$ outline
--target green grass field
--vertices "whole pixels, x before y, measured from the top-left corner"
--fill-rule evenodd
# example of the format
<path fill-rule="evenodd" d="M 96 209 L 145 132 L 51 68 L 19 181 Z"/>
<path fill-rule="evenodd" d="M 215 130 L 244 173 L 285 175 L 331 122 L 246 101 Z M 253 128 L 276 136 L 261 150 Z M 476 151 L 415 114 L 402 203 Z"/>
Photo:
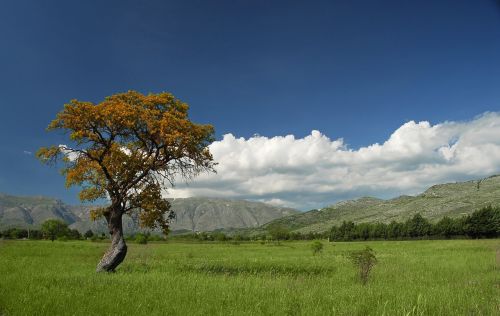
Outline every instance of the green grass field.
<path fill-rule="evenodd" d="M 326 243 L 322 255 L 313 256 L 310 248 L 311 242 L 285 242 L 280 245 L 255 243 L 229 244 L 209 244 L 169 243 L 144 245 L 130 244 L 127 258 L 114 274 L 95 274 L 95 265 L 108 244 L 90 242 L 0 241 L 0 315 L 260 315 L 500 315 L 500 264 L 495 257 L 495 251 L 500 245 L 500 240 L 456 240 L 452 241 L 426 241 Z M 363 249 L 367 244 L 375 250 L 378 260 L 368 284 L 363 286 L 356 276 L 356 269 L 345 256 L 349 251 Z"/>

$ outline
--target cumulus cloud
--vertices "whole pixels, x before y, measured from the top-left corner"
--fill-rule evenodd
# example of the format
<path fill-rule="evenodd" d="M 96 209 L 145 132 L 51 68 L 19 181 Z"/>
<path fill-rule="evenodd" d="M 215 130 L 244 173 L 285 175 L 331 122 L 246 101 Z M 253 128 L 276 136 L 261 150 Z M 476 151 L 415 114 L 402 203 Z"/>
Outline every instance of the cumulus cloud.
<path fill-rule="evenodd" d="M 61 144 L 58 146 L 62 153 L 64 155 L 71 161 L 75 161 L 78 157 L 80 155 L 76 152 L 71 150 L 67 145 Z"/>
<path fill-rule="evenodd" d="M 499 173 L 500 167 L 500 113 L 486 113 L 468 122 L 448 122 L 432 125 L 426 121 L 418 122 L 410 121 L 397 128 L 385 142 L 355 149 L 348 148 L 341 137 L 333 140 L 315 129 L 305 138 L 296 138 L 292 135 L 269 137 L 256 135 L 247 139 L 228 134 L 224 135 L 223 139 L 210 145 L 210 150 L 218 163 L 217 174 L 203 174 L 187 185 L 180 183 L 174 188 L 168 189 L 168 197 L 204 196 L 236 198 L 262 201 L 281 206 L 297 207 L 303 210 L 325 206 L 339 200 L 369 195 L 386 198 L 404 194 L 417 194 L 432 184 L 473 179 Z"/>

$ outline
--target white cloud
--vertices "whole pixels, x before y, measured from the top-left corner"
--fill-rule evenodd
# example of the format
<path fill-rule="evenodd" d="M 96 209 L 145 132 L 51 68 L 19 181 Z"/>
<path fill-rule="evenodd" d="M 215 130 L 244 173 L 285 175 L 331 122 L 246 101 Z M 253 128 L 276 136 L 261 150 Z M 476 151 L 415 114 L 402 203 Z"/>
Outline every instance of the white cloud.
<path fill-rule="evenodd" d="M 71 150 L 67 145 L 61 144 L 58 146 L 62 153 L 64 155 L 71 161 L 75 161 L 78 157 L 80 155 L 76 152 Z"/>
<path fill-rule="evenodd" d="M 448 122 L 432 125 L 428 122 L 407 122 L 400 127 L 382 144 L 377 143 L 354 150 L 347 147 L 341 138 L 333 140 L 315 130 L 308 136 L 296 139 L 293 135 L 270 137 L 255 135 L 249 139 L 237 138 L 231 134 L 224 135 L 223 139 L 210 145 L 210 149 L 217 163 L 217 174 L 203 174 L 187 185 L 180 183 L 174 188 L 168 190 L 168 197 L 204 196 L 238 198 L 255 200 L 305 209 L 324 206 L 339 200 L 369 195 L 380 197 L 392 197 L 402 194 L 416 194 L 433 184 L 478 178 L 500 172 L 500 113 L 486 113 L 471 121 L 463 122 Z"/>

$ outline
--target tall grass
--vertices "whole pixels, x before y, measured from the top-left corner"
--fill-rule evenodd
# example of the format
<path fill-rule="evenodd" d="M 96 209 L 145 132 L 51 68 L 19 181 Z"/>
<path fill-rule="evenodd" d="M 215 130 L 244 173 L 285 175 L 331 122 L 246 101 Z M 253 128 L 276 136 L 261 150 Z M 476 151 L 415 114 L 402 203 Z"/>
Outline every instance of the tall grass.
<path fill-rule="evenodd" d="M 496 268 L 496 250 L 500 244 L 499 240 L 454 240 L 446 241 L 367 242 L 363 243 L 326 243 L 321 256 L 311 255 L 311 242 L 284 242 L 280 247 L 256 243 L 224 244 L 169 243 L 165 244 L 130 245 L 128 257 L 115 274 L 96 274 L 93 268 L 107 245 L 103 243 L 80 242 L 0 241 L 0 314 L 13 315 L 433 315 L 500 315 L 500 270 Z M 373 248 L 379 259 L 366 286 L 359 281 L 356 269 L 345 255 L 354 250 L 361 250 L 366 246 Z"/>

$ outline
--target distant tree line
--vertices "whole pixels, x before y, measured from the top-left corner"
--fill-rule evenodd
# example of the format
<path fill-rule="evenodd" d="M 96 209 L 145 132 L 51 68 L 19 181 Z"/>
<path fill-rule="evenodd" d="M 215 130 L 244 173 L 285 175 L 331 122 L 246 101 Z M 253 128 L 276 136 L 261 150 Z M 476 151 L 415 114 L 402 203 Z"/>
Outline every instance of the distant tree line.
<path fill-rule="evenodd" d="M 68 240 L 79 240 L 88 239 L 93 241 L 106 239 L 107 237 L 105 233 L 98 234 L 89 229 L 82 235 L 78 230 L 69 228 L 67 224 L 60 220 L 54 219 L 49 219 L 42 223 L 41 227 L 36 229 L 20 228 L 11 227 L 0 232 L 0 239 L 20 239 L 41 240 L 45 239 L 54 241 L 55 240 L 65 241 Z"/>
<path fill-rule="evenodd" d="M 54 219 L 50 219 L 41 224 L 40 228 L 36 229 L 18 228 L 8 228 L 0 232 L 0 238 L 7 239 L 20 239 L 41 240 L 45 239 L 54 241 L 55 240 L 59 240 L 63 241 L 68 240 L 82 240 L 86 239 L 94 241 L 103 240 L 108 238 L 107 234 L 103 233 L 95 233 L 90 229 L 83 234 L 81 234 L 78 230 L 69 228 L 67 224 L 59 220 Z M 141 232 L 129 235 L 125 238 L 129 241 L 134 241 L 138 243 L 145 244 L 150 241 L 161 241 L 165 239 L 159 235 L 154 235 L 148 232 Z"/>
<path fill-rule="evenodd" d="M 58 240 L 73 240 L 82 239 L 82 234 L 78 230 L 74 229 L 70 229 L 67 224 L 59 220 L 54 219 L 50 219 L 41 224 L 41 229 L 13 228 L 9 228 L 3 231 L 0 231 L 0 238 L 9 239 L 48 239 L 53 241 L 57 239 Z"/>
<path fill-rule="evenodd" d="M 439 238 L 495 238 L 500 237 L 500 208 L 495 208 L 488 206 L 473 212 L 472 214 L 456 218 L 444 217 L 436 223 L 432 223 L 418 213 L 403 223 L 394 221 L 388 224 L 382 223 L 362 223 L 356 224 L 351 221 L 345 221 L 339 226 L 332 226 L 329 236 L 330 241 L 375 240 L 389 240 L 412 239 Z"/>
<path fill-rule="evenodd" d="M 212 232 L 202 232 L 186 233 L 175 235 L 170 236 L 170 239 L 176 240 L 197 241 L 213 241 L 217 242 L 234 241 L 246 241 L 253 240 L 249 236 L 239 235 L 241 234 L 233 235 L 227 234 L 223 232 L 214 231 Z"/>
<path fill-rule="evenodd" d="M 297 240 L 309 240 L 326 239 L 328 236 L 328 232 L 324 233 L 315 233 L 311 232 L 303 234 L 298 232 L 290 232 L 286 227 L 279 225 L 268 227 L 266 231 L 258 234 L 251 235 L 242 233 L 228 234 L 220 231 L 206 232 L 200 232 L 178 235 L 171 236 L 170 239 L 183 240 L 201 241 L 228 242 L 253 241 L 274 241 Z"/>
<path fill-rule="evenodd" d="M 393 221 L 388 224 L 382 223 L 361 223 L 357 224 L 351 221 L 345 221 L 339 226 L 333 226 L 329 232 L 317 233 L 310 232 L 306 233 L 290 232 L 284 225 L 272 225 L 267 227 L 266 231 L 259 234 L 250 235 L 246 234 L 227 234 L 221 231 L 209 232 L 200 232 L 171 236 L 170 239 L 223 242 L 256 241 L 315 240 L 328 238 L 332 241 L 379 240 L 437 239 L 462 238 L 500 238 L 500 208 L 488 206 L 473 212 L 472 214 L 456 218 L 444 217 L 435 224 L 418 214 L 404 222 Z M 76 240 L 80 239 L 101 240 L 107 238 L 106 234 L 97 234 L 89 230 L 82 235 L 78 230 L 69 228 L 64 222 L 57 220 L 46 220 L 40 229 L 34 229 L 10 228 L 0 232 L 0 238 L 7 239 L 27 239 Z M 127 236 L 127 240 L 143 243 L 150 241 L 158 241 L 165 240 L 160 236 L 151 234 L 147 232 Z"/>

